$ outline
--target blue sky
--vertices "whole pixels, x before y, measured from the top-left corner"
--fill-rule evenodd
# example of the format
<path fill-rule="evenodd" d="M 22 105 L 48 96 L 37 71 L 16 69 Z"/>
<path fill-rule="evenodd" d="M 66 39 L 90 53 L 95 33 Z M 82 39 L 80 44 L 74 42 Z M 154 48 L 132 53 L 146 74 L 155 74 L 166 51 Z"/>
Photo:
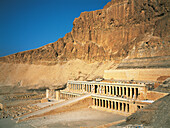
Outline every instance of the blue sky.
<path fill-rule="evenodd" d="M 71 31 L 73 26 L 73 22 L 76 17 L 79 17 L 80 13 L 86 11 L 91 11 L 101 9 L 111 0 L 0 0 L 0 56 L 4 56 L 22 51 L 33 49 L 37 48 L 52 42 L 56 41 L 67 33 Z"/>

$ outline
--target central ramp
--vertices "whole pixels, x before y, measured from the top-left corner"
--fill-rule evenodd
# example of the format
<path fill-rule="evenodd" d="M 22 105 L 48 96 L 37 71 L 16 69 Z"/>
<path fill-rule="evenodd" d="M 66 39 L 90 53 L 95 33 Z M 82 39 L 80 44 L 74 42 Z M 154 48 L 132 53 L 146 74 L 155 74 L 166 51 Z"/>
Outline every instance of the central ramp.
<path fill-rule="evenodd" d="M 46 108 L 38 110 L 34 112 L 30 113 L 29 114 L 18 117 L 18 121 L 22 121 L 27 119 L 30 118 L 38 116 L 37 117 L 40 115 L 44 115 L 42 114 L 47 113 L 51 111 L 65 107 L 70 105 L 73 104 L 80 102 L 82 100 L 86 99 L 87 98 L 91 98 L 91 95 L 90 94 L 86 94 L 84 95 L 70 99 L 71 100 L 67 100 L 61 103 L 56 104 L 52 106 L 50 106 Z"/>

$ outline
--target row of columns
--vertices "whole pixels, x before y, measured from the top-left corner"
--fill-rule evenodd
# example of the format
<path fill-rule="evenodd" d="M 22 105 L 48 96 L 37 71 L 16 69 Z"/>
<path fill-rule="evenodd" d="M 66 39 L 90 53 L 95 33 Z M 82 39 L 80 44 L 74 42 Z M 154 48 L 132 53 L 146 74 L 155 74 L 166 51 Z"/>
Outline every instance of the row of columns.
<path fill-rule="evenodd" d="M 111 109 L 112 110 L 116 110 L 129 113 L 130 112 L 130 108 L 129 103 L 117 101 L 108 100 L 104 99 L 93 98 L 93 106 L 95 106 L 103 108 Z"/>
<path fill-rule="evenodd" d="M 127 87 L 125 84 L 125 86 L 109 85 L 96 85 L 80 84 L 69 84 L 69 86 L 68 86 L 71 91 L 82 92 L 86 92 L 100 94 L 111 96 L 120 96 L 128 98 L 132 98 L 137 99 L 139 94 L 139 89 L 136 87 Z"/>
<path fill-rule="evenodd" d="M 64 93 L 60 93 L 60 99 L 70 99 L 78 96 L 79 95 L 68 94 Z"/>

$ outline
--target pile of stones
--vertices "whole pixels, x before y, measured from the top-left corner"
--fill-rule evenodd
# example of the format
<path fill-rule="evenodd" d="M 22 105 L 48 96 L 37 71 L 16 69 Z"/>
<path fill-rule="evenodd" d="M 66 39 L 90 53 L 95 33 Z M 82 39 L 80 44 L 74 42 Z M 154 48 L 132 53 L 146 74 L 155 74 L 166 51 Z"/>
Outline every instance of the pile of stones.
<path fill-rule="evenodd" d="M 0 111 L 0 119 L 11 117 L 11 118 L 15 118 L 24 114 L 32 112 L 41 109 L 39 107 L 35 105 L 36 106 L 30 105 L 20 105 L 22 106 L 18 106 L 5 108 L 4 109 Z"/>

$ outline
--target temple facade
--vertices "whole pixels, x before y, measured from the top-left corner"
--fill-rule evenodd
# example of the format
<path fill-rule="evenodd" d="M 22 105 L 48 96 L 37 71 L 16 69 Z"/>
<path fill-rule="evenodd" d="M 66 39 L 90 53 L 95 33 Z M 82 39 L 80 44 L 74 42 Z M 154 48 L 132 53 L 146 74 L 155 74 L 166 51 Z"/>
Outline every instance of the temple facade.
<path fill-rule="evenodd" d="M 152 91 L 152 90 L 156 84 L 161 84 L 157 82 L 159 81 L 152 81 L 156 79 L 154 78 L 156 77 L 154 76 L 159 77 L 158 73 L 156 71 L 151 73 L 156 73 L 156 75 L 150 74 L 150 81 L 144 81 L 144 79 L 138 80 L 130 79 L 132 80 L 115 80 L 114 78 L 117 78 L 121 79 L 122 78 L 129 77 L 129 76 L 133 78 L 145 78 L 143 73 L 144 71 L 140 69 L 140 70 L 135 71 L 135 73 L 131 73 L 132 71 L 128 71 L 128 75 L 125 71 L 126 74 L 121 74 L 123 70 L 109 71 L 105 71 L 104 76 L 104 78 L 100 79 L 96 79 L 96 81 L 75 81 L 69 80 L 67 83 L 67 87 L 63 90 L 52 91 L 46 90 L 46 98 L 52 98 L 56 97 L 57 100 L 63 99 L 66 100 L 84 95 L 89 95 L 92 99 L 92 104 L 91 108 L 97 109 L 105 111 L 113 112 L 124 115 L 129 115 L 144 107 L 149 104 L 153 103 L 156 100 L 168 94 Z M 111 73 L 114 74 L 115 75 L 111 75 Z M 115 76 L 112 78 L 111 76 Z"/>
<path fill-rule="evenodd" d="M 102 80 L 104 81 L 68 81 L 66 89 L 61 91 L 60 94 L 60 98 L 63 99 L 68 99 L 79 96 L 87 94 L 91 94 L 91 96 L 93 103 L 92 108 L 98 109 L 106 111 L 115 112 L 120 113 L 118 114 L 128 115 L 134 112 L 148 104 L 150 104 L 154 101 L 148 100 L 147 99 L 147 88 L 146 84 L 142 83 L 132 82 L 126 81 L 128 82 L 106 81 Z"/>

